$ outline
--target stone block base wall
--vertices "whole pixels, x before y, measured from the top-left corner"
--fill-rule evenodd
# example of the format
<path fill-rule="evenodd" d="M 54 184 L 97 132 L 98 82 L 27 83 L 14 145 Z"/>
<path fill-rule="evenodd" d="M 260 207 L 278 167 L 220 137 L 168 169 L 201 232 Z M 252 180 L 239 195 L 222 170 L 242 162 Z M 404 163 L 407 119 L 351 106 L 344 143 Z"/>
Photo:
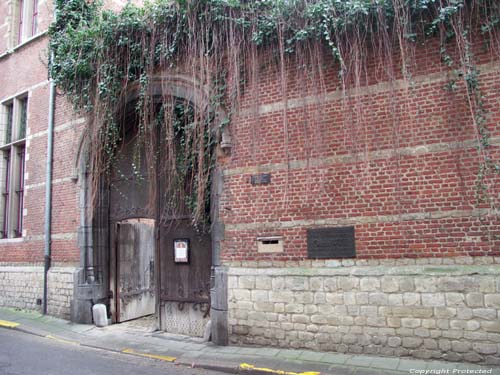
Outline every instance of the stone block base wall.
<path fill-rule="evenodd" d="M 43 299 L 43 266 L 0 266 L 0 306 L 5 307 L 10 307 L 23 309 L 41 311 L 42 306 L 37 304 L 37 299 Z M 48 314 L 54 316 L 66 319 L 70 319 L 70 306 L 73 295 L 73 275 L 76 269 L 72 267 L 54 267 L 49 270 L 48 279 Z"/>
<path fill-rule="evenodd" d="M 308 266 L 285 267 L 283 263 L 280 268 L 256 268 L 228 267 L 229 334 L 231 343 L 246 345 L 268 345 L 287 348 L 302 348 L 323 351 L 372 354 L 495 364 L 500 364 L 500 264 L 500 258 L 491 258 L 487 260 L 493 264 L 462 264 L 477 262 L 472 258 L 457 260 L 457 264 L 417 265 L 414 260 L 402 260 L 380 261 L 378 265 L 357 265 L 353 260 L 322 262 L 309 261 Z"/>
<path fill-rule="evenodd" d="M 73 298 L 74 286 L 74 275 L 78 269 L 71 267 L 58 267 L 56 268 L 51 268 L 49 272 L 48 281 L 48 286 L 49 290 L 48 295 L 48 314 L 54 316 L 60 317 L 69 320 L 70 318 L 71 302 Z"/>

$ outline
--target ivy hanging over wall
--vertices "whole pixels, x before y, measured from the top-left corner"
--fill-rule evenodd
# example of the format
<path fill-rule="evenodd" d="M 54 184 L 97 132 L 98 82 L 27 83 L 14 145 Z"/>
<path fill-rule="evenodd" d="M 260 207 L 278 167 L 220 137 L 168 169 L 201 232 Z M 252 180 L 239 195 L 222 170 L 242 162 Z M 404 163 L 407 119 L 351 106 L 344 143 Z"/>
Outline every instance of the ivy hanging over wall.
<path fill-rule="evenodd" d="M 291 62 L 295 62 L 299 73 L 316 83 L 314 95 L 324 95 L 326 65 L 333 63 L 338 71 L 346 111 L 356 111 L 359 105 L 348 100 L 347 90 L 363 87 L 364 66 L 371 54 L 384 65 L 379 81 L 412 80 L 412 68 L 416 63 L 413 54 L 416 45 L 430 38 L 440 38 L 440 47 L 435 51 L 465 85 L 478 142 L 478 151 L 483 161 L 480 168 L 483 175 L 496 168 L 488 153 L 489 142 L 478 72 L 471 46 L 472 35 L 481 35 L 493 56 L 500 57 L 500 3 L 496 0 L 265 0 L 257 1 L 235 0 L 154 0 L 140 7 L 128 4 L 119 14 L 104 9 L 99 1 L 85 0 L 56 0 L 57 18 L 50 30 L 50 48 L 54 55 L 50 71 L 58 86 L 79 110 L 89 118 L 88 132 L 91 148 L 90 164 L 94 186 L 110 171 L 122 137 L 119 112 L 132 85 L 138 85 L 141 93 L 134 105 L 139 119 L 139 146 L 145 151 L 148 167 L 161 164 L 167 181 L 165 189 L 173 198 L 167 217 L 189 213 L 194 221 L 206 221 L 211 171 L 214 162 L 213 145 L 221 128 L 227 125 L 227 120 L 214 124 L 217 118 L 203 106 L 194 106 L 160 96 L 164 104 L 159 112 L 158 99 L 151 98 L 151 80 L 155 75 L 181 71 L 196 77 L 196 84 L 209 90 L 212 108 L 225 107 L 229 114 L 237 112 L 242 93 L 247 91 L 255 105 L 260 100 L 252 90 L 256 87 L 261 66 L 272 62 L 280 73 L 281 93 L 286 104 L 288 88 L 286 72 Z M 179 114 L 188 110 L 189 118 L 182 127 L 183 147 L 174 146 L 174 134 L 179 134 Z M 354 129 L 360 120 L 358 115 L 356 120 L 345 125 Z M 157 147 L 161 144 L 169 150 L 159 155 Z M 283 123 L 286 134 L 287 120 L 285 104 Z M 186 169 L 178 166 L 188 160 L 191 166 Z M 163 115 L 164 121 L 156 120 Z"/>

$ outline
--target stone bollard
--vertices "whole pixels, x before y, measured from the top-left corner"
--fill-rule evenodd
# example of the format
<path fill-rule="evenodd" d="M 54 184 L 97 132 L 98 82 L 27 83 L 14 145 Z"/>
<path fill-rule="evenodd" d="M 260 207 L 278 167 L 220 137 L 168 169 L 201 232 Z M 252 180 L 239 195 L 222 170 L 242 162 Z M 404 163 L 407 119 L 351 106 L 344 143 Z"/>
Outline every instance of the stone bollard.
<path fill-rule="evenodd" d="M 94 324 L 98 327 L 104 327 L 108 325 L 107 312 L 106 306 L 103 304 L 97 304 L 93 306 L 92 310 L 93 314 L 93 318 Z"/>

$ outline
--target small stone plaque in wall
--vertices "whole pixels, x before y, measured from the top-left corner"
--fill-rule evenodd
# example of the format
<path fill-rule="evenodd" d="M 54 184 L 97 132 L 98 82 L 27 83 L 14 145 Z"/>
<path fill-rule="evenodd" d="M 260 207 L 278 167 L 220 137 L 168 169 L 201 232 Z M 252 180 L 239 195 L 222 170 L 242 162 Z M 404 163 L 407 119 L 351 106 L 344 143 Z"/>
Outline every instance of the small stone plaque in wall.
<path fill-rule="evenodd" d="M 356 256 L 355 247 L 355 235 L 353 226 L 347 227 L 339 227 L 308 229 L 307 232 L 307 236 L 308 258 L 313 259 L 346 258 L 351 258 Z"/>
<path fill-rule="evenodd" d="M 260 174 L 252 175 L 250 179 L 250 183 L 255 186 L 256 185 L 267 185 L 271 183 L 271 174 L 269 173 L 262 173 Z"/>

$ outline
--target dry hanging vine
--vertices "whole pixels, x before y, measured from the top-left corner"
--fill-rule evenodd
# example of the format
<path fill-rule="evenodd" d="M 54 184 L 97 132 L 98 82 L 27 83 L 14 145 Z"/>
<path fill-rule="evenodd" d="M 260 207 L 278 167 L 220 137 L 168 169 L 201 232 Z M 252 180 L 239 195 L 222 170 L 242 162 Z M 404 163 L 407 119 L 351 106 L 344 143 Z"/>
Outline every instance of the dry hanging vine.
<path fill-rule="evenodd" d="M 274 60 L 285 105 L 283 125 L 287 129 L 288 71 L 295 61 L 295 71 L 310 96 L 320 98 L 326 93 L 325 72 L 332 61 L 338 71 L 343 95 L 345 126 L 355 149 L 356 139 L 366 133 L 362 104 L 355 91 L 368 83 L 366 68 L 369 57 L 376 60 L 378 80 L 388 82 L 403 79 L 410 83 L 416 64 L 413 54 L 416 44 L 438 36 L 441 41 L 437 54 L 463 78 L 477 136 L 479 153 L 483 161 L 480 168 L 483 175 L 496 168 L 488 152 L 489 138 L 471 41 L 472 35 L 481 35 L 494 58 L 500 57 L 500 3 L 495 0 L 274 0 L 249 1 L 241 0 L 155 0 L 140 8 L 129 4 L 118 14 L 103 9 L 99 1 L 88 0 L 56 0 L 58 16 L 50 31 L 54 59 L 50 71 L 58 86 L 89 119 L 87 131 L 91 141 L 90 164 L 94 186 L 109 172 L 123 136 L 117 109 L 121 106 L 131 85 L 140 85 L 140 94 L 135 106 L 138 123 L 138 139 L 149 168 L 160 163 L 166 183 L 165 190 L 172 196 L 165 217 L 188 212 L 194 221 L 206 221 L 211 169 L 214 162 L 213 147 L 216 140 L 211 128 L 220 129 L 228 123 L 213 124 L 215 117 L 204 109 L 169 97 L 153 98 L 151 94 L 151 79 L 160 72 L 184 71 L 196 77 L 198 86 L 209 88 L 212 108 L 224 106 L 229 114 L 237 112 L 244 92 L 249 92 L 253 108 L 258 105 L 257 85 L 261 66 Z M 321 126 L 321 102 L 309 116 L 312 123 Z M 321 129 L 306 126 L 307 139 L 320 138 Z M 399 142 L 398 121 L 394 119 L 394 143 Z M 159 146 L 167 151 L 158 154 Z"/>

